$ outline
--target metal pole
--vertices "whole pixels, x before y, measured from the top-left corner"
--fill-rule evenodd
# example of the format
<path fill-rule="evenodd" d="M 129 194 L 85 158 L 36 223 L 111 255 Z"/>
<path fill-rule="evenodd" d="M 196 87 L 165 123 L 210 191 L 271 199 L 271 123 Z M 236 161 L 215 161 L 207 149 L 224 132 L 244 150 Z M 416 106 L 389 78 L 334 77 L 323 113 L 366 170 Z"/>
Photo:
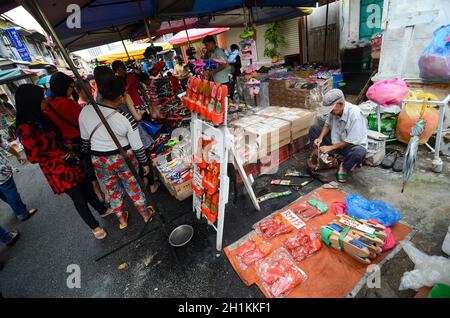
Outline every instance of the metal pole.
<path fill-rule="evenodd" d="M 309 63 L 309 38 L 308 21 L 308 16 L 305 16 L 305 27 L 306 39 L 305 37 L 306 43 L 306 62 Z"/>
<path fill-rule="evenodd" d="M 146 189 L 143 181 L 140 177 L 134 166 L 123 148 L 118 140 L 109 124 L 103 115 L 91 93 L 91 92 L 87 87 L 65 48 L 56 33 L 42 9 L 37 1 L 38 0 L 30 0 L 31 6 L 44 24 L 44 27 L 49 34 L 53 39 L 55 43 L 62 53 L 64 58 L 69 65 L 77 79 L 81 84 L 82 88 L 100 119 L 123 157 L 127 165 L 133 174 L 145 195 L 148 202 L 150 195 Z"/>
<path fill-rule="evenodd" d="M 323 54 L 323 61 L 321 62 L 325 63 L 326 57 L 327 42 L 328 30 L 328 20 L 329 4 L 329 0 L 327 0 L 326 7 L 326 14 L 325 31 L 324 49 Z"/>
<path fill-rule="evenodd" d="M 124 48 L 128 58 L 128 60 L 131 60 L 131 58 L 127 49 L 123 38 L 119 28 L 117 28 L 117 31 L 118 33 Z"/>
<path fill-rule="evenodd" d="M 187 26 L 185 20 L 185 18 L 183 18 L 183 21 L 184 25 L 187 38 L 188 42 L 188 46 L 189 48 L 191 44 L 190 42 Z"/>
<path fill-rule="evenodd" d="M 150 31 L 150 27 L 149 29 L 147 18 L 145 17 L 145 13 L 143 9 L 142 4 L 140 0 L 137 1 L 138 4 L 142 19 L 143 20 L 146 32 L 147 35 L 153 47 L 153 42 L 152 37 Z"/>

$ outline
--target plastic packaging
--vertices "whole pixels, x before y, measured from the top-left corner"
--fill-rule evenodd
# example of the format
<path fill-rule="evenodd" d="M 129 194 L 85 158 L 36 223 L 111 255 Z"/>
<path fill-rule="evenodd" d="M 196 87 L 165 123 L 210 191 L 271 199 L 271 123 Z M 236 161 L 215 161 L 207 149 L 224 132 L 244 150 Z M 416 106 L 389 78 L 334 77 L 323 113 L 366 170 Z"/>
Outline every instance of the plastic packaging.
<path fill-rule="evenodd" d="M 385 243 L 383 247 L 382 248 L 382 252 L 385 252 L 395 247 L 397 243 L 392 233 L 392 231 L 390 228 L 386 227 L 385 231 L 387 235 L 387 237 L 384 242 Z"/>
<path fill-rule="evenodd" d="M 396 135 L 398 140 L 405 143 L 408 143 L 411 137 L 411 130 L 412 128 L 420 118 L 422 106 L 421 104 L 413 104 L 409 103 L 402 109 L 398 117 L 396 129 Z M 426 121 L 424 132 L 421 134 L 419 143 L 424 145 L 435 132 L 438 126 L 439 114 L 435 108 L 427 107 L 422 118 Z M 417 91 L 409 91 L 408 95 L 408 99 L 415 100 L 423 100 L 425 97 L 435 101 L 439 99 L 431 94 L 419 90 Z"/>
<path fill-rule="evenodd" d="M 262 283 L 265 290 L 270 297 L 281 298 L 286 296 L 297 286 L 307 279 L 307 276 L 303 270 L 298 267 L 285 248 L 281 247 L 272 253 L 272 254 L 256 263 L 256 273 Z"/>
<path fill-rule="evenodd" d="M 366 95 L 369 100 L 373 101 L 382 106 L 390 106 L 399 105 L 407 94 L 408 90 L 407 84 L 403 80 L 397 79 L 392 79 L 388 80 L 383 80 L 376 83 L 371 86 L 368 90 Z"/>
<path fill-rule="evenodd" d="M 335 215 L 339 216 L 340 215 L 348 215 L 346 211 L 346 207 L 345 203 L 341 202 L 334 202 L 333 205 Z"/>
<path fill-rule="evenodd" d="M 254 235 L 247 240 L 236 249 L 236 258 L 238 259 L 240 266 L 244 271 L 247 267 L 251 265 L 257 261 L 265 257 L 270 253 L 272 249 L 272 245 L 264 240 L 258 235 Z"/>
<path fill-rule="evenodd" d="M 386 226 L 390 226 L 398 222 L 401 218 L 401 213 L 390 205 L 384 202 L 379 200 L 369 201 L 362 197 L 355 194 L 351 194 L 346 196 L 345 201 L 348 215 L 367 220 L 370 219 L 374 219 L 379 222 Z"/>
<path fill-rule="evenodd" d="M 311 230 L 305 229 L 301 229 L 296 235 L 287 239 L 283 242 L 283 246 L 288 250 L 290 254 L 296 262 L 299 262 L 315 253 L 320 250 L 322 246 L 320 236 L 318 236 Z"/>
<path fill-rule="evenodd" d="M 425 49 L 419 59 L 419 63 L 420 77 L 425 79 L 437 81 L 445 81 L 450 80 L 450 24 L 448 25 L 444 25 L 440 27 L 433 32 L 434 37 L 432 41 Z"/>
<path fill-rule="evenodd" d="M 430 256 L 417 249 L 411 242 L 407 241 L 406 242 L 402 241 L 401 245 L 411 260 L 414 262 L 415 266 L 414 270 L 404 273 L 401 279 L 399 290 L 412 289 L 418 291 L 421 287 L 426 286 L 431 287 L 439 283 L 443 284 L 450 285 L 450 260 L 441 256 Z"/>
<path fill-rule="evenodd" d="M 276 214 L 275 216 L 270 216 L 264 219 L 257 223 L 254 227 L 258 234 L 260 234 L 266 239 L 270 239 L 283 234 L 289 233 L 293 230 L 293 226 L 280 214 Z"/>

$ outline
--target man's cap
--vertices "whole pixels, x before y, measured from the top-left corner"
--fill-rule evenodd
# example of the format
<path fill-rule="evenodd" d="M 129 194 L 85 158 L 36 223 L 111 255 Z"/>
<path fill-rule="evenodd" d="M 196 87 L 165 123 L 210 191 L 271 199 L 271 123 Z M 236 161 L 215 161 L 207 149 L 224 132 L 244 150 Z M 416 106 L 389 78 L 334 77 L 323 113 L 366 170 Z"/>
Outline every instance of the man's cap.
<path fill-rule="evenodd" d="M 216 43 L 216 42 L 213 36 L 212 35 L 208 35 L 204 37 L 202 42 L 204 43 L 202 44 L 211 43 Z"/>
<path fill-rule="evenodd" d="M 333 110 L 337 103 L 341 101 L 345 101 L 345 97 L 342 91 L 338 89 L 332 89 L 324 95 L 321 107 L 317 110 L 317 112 L 319 116 L 323 116 L 328 114 Z"/>

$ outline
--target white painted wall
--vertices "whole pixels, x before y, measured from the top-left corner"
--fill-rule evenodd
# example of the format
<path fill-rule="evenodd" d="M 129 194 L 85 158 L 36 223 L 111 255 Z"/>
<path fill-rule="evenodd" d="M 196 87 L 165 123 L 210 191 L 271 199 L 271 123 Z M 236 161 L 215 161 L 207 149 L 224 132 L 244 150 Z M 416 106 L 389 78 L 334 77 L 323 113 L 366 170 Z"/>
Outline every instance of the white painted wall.
<path fill-rule="evenodd" d="M 433 38 L 433 31 L 442 25 L 450 24 L 450 0 L 385 0 L 384 5 L 386 14 L 383 17 L 383 41 L 380 59 L 379 72 L 373 80 L 378 80 L 396 77 L 401 78 L 418 78 L 419 72 L 418 61 L 423 51 Z"/>
<path fill-rule="evenodd" d="M 339 13 L 340 35 L 340 49 L 352 47 L 352 42 L 359 42 L 359 33 L 360 11 L 360 0 L 339 0 Z"/>

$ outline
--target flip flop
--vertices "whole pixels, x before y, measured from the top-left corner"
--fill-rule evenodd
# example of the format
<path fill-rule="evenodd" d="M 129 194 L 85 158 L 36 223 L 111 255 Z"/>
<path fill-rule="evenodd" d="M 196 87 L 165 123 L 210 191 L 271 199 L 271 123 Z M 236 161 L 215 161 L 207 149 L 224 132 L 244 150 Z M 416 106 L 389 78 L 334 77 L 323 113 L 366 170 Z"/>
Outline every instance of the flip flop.
<path fill-rule="evenodd" d="M 392 168 L 393 171 L 398 172 L 402 172 L 403 170 L 404 159 L 404 155 L 400 154 L 396 159 L 396 160 Z"/>
<path fill-rule="evenodd" d="M 348 175 L 346 174 L 341 173 L 337 173 L 336 176 L 337 181 L 341 183 L 346 183 L 348 180 Z"/>
<path fill-rule="evenodd" d="M 100 228 L 98 229 L 94 231 L 94 230 L 92 231 L 95 238 L 99 240 L 101 240 L 105 239 L 107 235 L 106 231 L 102 228 Z"/>
<path fill-rule="evenodd" d="M 128 217 L 129 215 L 127 211 L 125 211 L 122 217 L 125 220 L 126 224 L 121 224 L 120 222 L 119 227 L 120 230 L 125 230 L 123 229 L 127 228 L 128 225 L 127 220 L 128 222 Z"/>
<path fill-rule="evenodd" d="M 149 212 L 149 218 L 146 220 L 143 221 L 146 223 L 150 222 L 153 218 L 153 217 L 156 213 L 156 212 L 153 206 L 149 205 L 148 207 L 147 205 L 147 209 Z"/>
<path fill-rule="evenodd" d="M 385 158 L 383 159 L 381 163 L 381 167 L 385 169 L 391 169 L 396 161 L 399 154 L 397 150 L 396 152 L 395 150 L 386 154 Z"/>

